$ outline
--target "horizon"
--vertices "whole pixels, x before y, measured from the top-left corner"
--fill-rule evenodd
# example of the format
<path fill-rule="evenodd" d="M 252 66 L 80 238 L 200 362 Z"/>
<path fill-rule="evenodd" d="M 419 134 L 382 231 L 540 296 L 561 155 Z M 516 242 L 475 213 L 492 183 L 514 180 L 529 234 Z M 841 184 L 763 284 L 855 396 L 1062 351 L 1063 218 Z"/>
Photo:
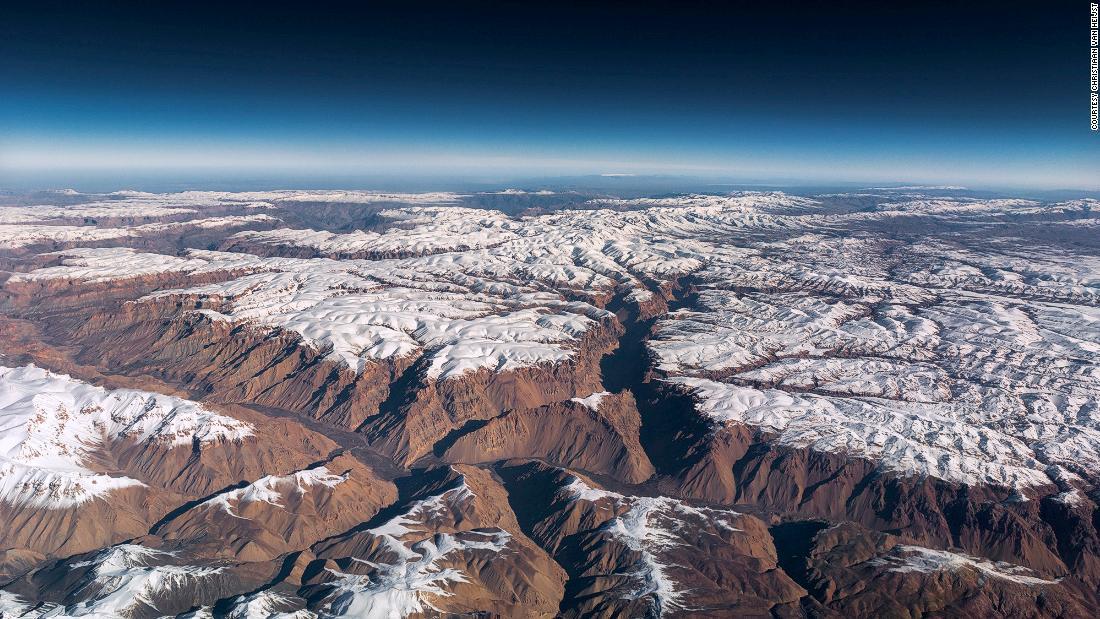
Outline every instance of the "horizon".
<path fill-rule="evenodd" d="M 613 173 L 561 176 L 473 177 L 469 176 L 337 177 L 288 177 L 284 178 L 201 175 L 190 177 L 175 174 L 171 176 L 118 177 L 112 176 L 69 174 L 48 177 L 50 181 L 34 176 L 25 177 L 15 183 L 5 184 L 0 177 L 0 196 L 29 196 L 70 191 L 85 195 L 108 195 L 129 192 L 156 194 L 174 194 L 184 192 L 328 191 L 421 193 L 452 192 L 459 194 L 535 194 L 540 191 L 556 194 L 602 195 L 624 197 L 700 194 L 711 195 L 776 192 L 804 196 L 836 193 L 869 195 L 902 191 L 982 198 L 1017 198 L 1048 202 L 1082 198 L 1100 199 L 1100 189 L 1050 187 L 961 185 L 916 183 L 901 181 L 832 182 L 778 181 L 734 182 L 730 179 L 675 175 Z"/>

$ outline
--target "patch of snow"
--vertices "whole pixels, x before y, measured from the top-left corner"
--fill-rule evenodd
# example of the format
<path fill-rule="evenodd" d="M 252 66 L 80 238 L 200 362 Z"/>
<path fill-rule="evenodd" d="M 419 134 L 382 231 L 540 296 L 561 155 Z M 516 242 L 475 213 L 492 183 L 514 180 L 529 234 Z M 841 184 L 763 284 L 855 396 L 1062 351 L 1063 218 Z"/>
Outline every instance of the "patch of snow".
<path fill-rule="evenodd" d="M 600 403 L 604 397 L 611 394 L 605 390 L 600 392 L 596 392 L 583 398 L 577 397 L 571 399 L 572 402 L 578 403 L 594 411 L 598 411 Z"/>
<path fill-rule="evenodd" d="M 161 222 L 125 227 L 109 227 L 23 224 L 13 225 L 0 225 L 0 248 L 17 248 L 49 243 L 81 244 L 115 240 L 149 237 L 158 234 L 180 232 L 197 229 L 235 228 L 258 223 L 271 224 L 279 222 L 277 218 L 264 214 L 243 216 L 232 216 L 198 219 L 176 222 Z"/>
<path fill-rule="evenodd" d="M 455 207 L 441 208 L 411 208 L 383 211 L 379 215 L 401 222 L 402 226 L 393 228 L 383 233 L 358 230 L 346 233 L 310 230 L 283 229 L 242 232 L 230 237 L 228 247 L 248 249 L 256 246 L 308 248 L 322 255 L 333 257 L 395 257 L 424 255 L 452 251 L 463 251 L 497 246 L 518 236 L 512 230 L 520 225 L 499 212 Z"/>
<path fill-rule="evenodd" d="M 64 613 L 64 608 L 57 604 L 51 603 L 39 603 L 30 601 L 8 591 L 0 590 L 0 617 L 18 617 L 24 619 L 42 619 L 51 618 L 64 619 L 69 616 Z"/>
<path fill-rule="evenodd" d="M 883 469 L 905 476 L 912 475 L 930 476 L 965 484 L 983 483 L 1016 488 L 1052 485 L 1046 466 L 1028 443 L 994 426 L 982 426 L 977 419 L 966 420 L 962 409 L 953 403 L 910 403 L 870 398 L 847 398 L 795 393 L 773 389 L 759 389 L 688 377 L 673 377 L 666 381 L 687 387 L 697 398 L 699 410 L 717 422 L 745 424 L 776 435 L 776 441 L 783 445 L 866 458 L 878 462 Z"/>
<path fill-rule="evenodd" d="M 61 265 L 42 268 L 26 273 L 14 273 L 8 282 L 42 282 L 54 280 L 71 280 L 90 284 L 169 274 L 180 274 L 195 275 L 220 271 L 232 271 L 254 269 L 261 263 L 260 259 L 250 255 L 196 250 L 192 250 L 184 257 L 142 252 L 129 248 L 74 248 L 46 255 L 60 258 Z"/>
<path fill-rule="evenodd" d="M 265 192 L 253 194 L 253 197 L 279 202 L 313 202 L 359 204 L 384 203 L 426 204 L 455 204 L 460 202 L 465 195 L 449 192 L 407 193 L 395 193 L 364 191 L 299 191 Z M 246 193 L 240 195 L 251 195 Z"/>
<path fill-rule="evenodd" d="M 731 532 L 739 531 L 728 519 L 739 515 L 734 511 L 694 507 L 673 498 L 629 496 L 594 488 L 574 475 L 558 493 L 572 501 L 585 501 L 589 502 L 610 501 L 618 514 L 600 528 L 638 554 L 640 558 L 629 575 L 637 584 L 624 595 L 630 600 L 651 596 L 655 614 L 659 616 L 672 609 L 681 608 L 684 591 L 678 587 L 673 574 L 677 566 L 666 563 L 662 558 L 662 552 L 686 544 L 680 537 L 682 529 L 695 530 L 699 522 L 709 523 Z"/>
<path fill-rule="evenodd" d="M 505 551 L 511 536 L 503 530 L 489 531 L 466 531 L 460 538 L 455 535 L 443 533 L 412 544 L 404 560 L 397 564 L 368 564 L 372 571 L 371 575 L 358 575 L 329 570 L 337 579 L 329 584 L 333 589 L 322 617 L 356 617 L 366 619 L 387 619 L 423 613 L 428 610 L 443 611 L 432 602 L 436 598 L 445 598 L 454 595 L 444 587 L 449 584 L 467 582 L 467 576 L 460 570 L 443 564 L 448 556 L 454 553 L 474 551 L 497 553 Z"/>
<path fill-rule="evenodd" d="M 375 562 L 353 559 L 353 564 L 369 571 L 364 575 L 330 570 L 338 579 L 328 584 L 334 588 L 321 615 L 326 617 L 345 616 L 377 618 L 403 617 L 431 610 L 441 611 L 432 601 L 453 595 L 445 587 L 449 584 L 465 582 L 469 579 L 461 570 L 446 565 L 449 556 L 467 552 L 501 553 L 506 549 L 511 538 L 510 534 L 500 529 L 463 531 L 455 533 L 436 533 L 431 523 L 455 517 L 456 510 L 476 496 L 464 480 L 442 493 L 416 502 L 402 514 L 367 532 L 383 539 L 385 547 L 398 559 L 392 563 Z"/>
<path fill-rule="evenodd" d="M 287 610 L 301 604 L 301 600 L 270 590 L 235 597 L 230 602 L 233 606 L 224 614 L 224 619 L 315 619 L 318 615 L 306 609 L 293 610 Z"/>
<path fill-rule="evenodd" d="M 418 501 L 409 507 L 403 514 L 396 516 L 385 523 L 368 531 L 372 534 L 389 538 L 391 547 L 396 548 L 400 547 L 399 539 L 415 531 L 416 527 L 427 521 L 442 518 L 445 514 L 456 513 L 456 510 L 476 496 L 463 477 L 460 483 L 444 492 Z"/>
<path fill-rule="evenodd" d="M 221 508 L 231 516 L 241 517 L 233 511 L 233 506 L 259 502 L 267 503 L 276 507 L 285 507 L 281 502 L 283 498 L 292 494 L 300 496 L 310 492 L 316 485 L 331 489 L 347 480 L 346 476 L 333 474 L 324 466 L 294 472 L 288 475 L 268 475 L 243 487 L 224 492 L 206 501 L 201 505 Z"/>
<path fill-rule="evenodd" d="M 122 544 L 101 551 L 90 560 L 72 564 L 72 568 L 93 567 L 85 576 L 75 596 L 84 600 L 66 606 L 65 614 L 75 617 L 131 617 L 143 605 L 157 610 L 159 596 L 172 596 L 178 590 L 190 590 L 208 584 L 225 571 L 225 568 L 162 564 L 157 563 L 173 559 L 173 553 L 159 551 L 132 544 Z"/>
<path fill-rule="evenodd" d="M 869 565 L 886 567 L 890 572 L 905 573 L 917 573 L 956 572 L 966 570 L 975 571 L 982 579 L 991 578 L 1031 586 L 1039 586 L 1057 584 L 1061 579 L 1050 580 L 1032 576 L 1033 572 L 1026 568 L 1004 562 L 993 562 L 979 558 L 957 553 L 908 545 L 897 545 L 889 556 L 869 560 Z"/>
<path fill-rule="evenodd" d="M 515 188 L 509 188 L 501 191 L 493 192 L 485 192 L 489 195 L 536 195 L 543 196 L 556 195 L 556 192 L 548 190 L 529 191 Z"/>
<path fill-rule="evenodd" d="M 195 214 L 195 209 L 158 204 L 136 203 L 131 204 L 107 202 L 95 202 L 68 206 L 46 206 L 0 207 L 0 224 L 36 224 L 54 222 L 80 222 L 101 219 L 155 219 L 171 217 L 183 217 Z"/>
<path fill-rule="evenodd" d="M 225 268 L 267 270 L 227 282 L 181 290 L 157 292 L 149 299 L 183 294 L 228 301 L 218 314 L 226 319 L 295 331 L 309 344 L 359 372 L 367 362 L 407 356 L 425 350 L 430 356 L 428 377 L 443 380 L 483 368 L 499 372 L 542 363 L 558 363 L 572 358 L 577 340 L 610 314 L 585 303 L 568 302 L 555 296 L 529 292 L 508 283 L 483 287 L 458 272 L 451 275 L 481 290 L 463 292 L 415 270 L 416 261 L 344 262 L 278 258 L 225 261 Z M 192 252 L 186 260 L 201 260 L 203 265 L 182 265 L 178 268 L 209 269 L 223 256 L 238 255 Z"/>
<path fill-rule="evenodd" d="M 239 441 L 253 434 L 251 426 L 234 418 L 212 412 L 193 402 L 148 392 L 125 389 L 108 390 L 32 366 L 13 368 L 0 366 L 0 501 L 16 505 L 50 509 L 70 508 L 107 494 L 113 490 L 142 485 L 138 480 L 97 473 L 85 467 L 84 461 L 93 453 L 121 440 L 158 444 L 168 448 L 189 446 L 194 442 Z"/>
<path fill-rule="evenodd" d="M 1087 504 L 1087 500 L 1084 494 L 1079 489 L 1073 489 L 1068 491 L 1062 492 L 1051 497 L 1056 501 L 1071 507 L 1075 507 Z"/>

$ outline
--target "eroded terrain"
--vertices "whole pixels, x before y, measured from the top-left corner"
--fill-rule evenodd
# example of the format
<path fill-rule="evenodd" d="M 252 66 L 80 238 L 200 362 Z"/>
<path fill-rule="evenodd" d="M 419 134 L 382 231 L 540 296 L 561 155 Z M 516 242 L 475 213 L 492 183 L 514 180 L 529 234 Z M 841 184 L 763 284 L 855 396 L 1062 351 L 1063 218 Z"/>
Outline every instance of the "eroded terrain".
<path fill-rule="evenodd" d="M 0 211 L 0 614 L 31 617 L 393 617 L 488 612 L 517 617 L 940 616 L 1092 617 L 1100 606 L 1100 218 L 1096 199 L 1050 203 L 901 188 L 807 197 L 767 192 L 630 198 L 518 192 L 480 195 L 323 192 L 40 194 Z"/>

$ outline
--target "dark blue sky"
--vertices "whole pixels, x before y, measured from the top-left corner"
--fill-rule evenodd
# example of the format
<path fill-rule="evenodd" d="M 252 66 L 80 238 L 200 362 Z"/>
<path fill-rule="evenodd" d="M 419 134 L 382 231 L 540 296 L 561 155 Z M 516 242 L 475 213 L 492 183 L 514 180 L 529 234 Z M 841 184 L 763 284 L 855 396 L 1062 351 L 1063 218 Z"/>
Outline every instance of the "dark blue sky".
<path fill-rule="evenodd" d="M 754 3 L 511 3 L 254 3 L 161 2 L 30 3 L 5 9 L 0 32 L 0 182 L 27 177 L 62 179 L 67 175 L 149 173 L 308 175 L 519 176 L 623 172 L 697 175 L 743 181 L 937 182 L 982 186 L 1089 187 L 1100 185 L 1100 136 L 1088 130 L 1088 2 Z"/>

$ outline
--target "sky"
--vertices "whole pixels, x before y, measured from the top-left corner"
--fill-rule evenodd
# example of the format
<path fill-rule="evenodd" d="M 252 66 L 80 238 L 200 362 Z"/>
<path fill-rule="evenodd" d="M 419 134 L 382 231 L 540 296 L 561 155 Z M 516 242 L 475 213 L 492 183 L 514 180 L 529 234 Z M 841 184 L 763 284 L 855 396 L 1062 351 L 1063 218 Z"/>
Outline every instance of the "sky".
<path fill-rule="evenodd" d="M 212 3 L 163 0 L 156 2 L 27 2 L 5 8 L 0 33 L 0 187 L 105 178 L 125 184 L 139 178 L 240 179 L 395 177 L 497 178 L 599 174 L 681 175 L 741 182 L 948 183 L 979 187 L 1100 188 L 1100 136 L 1088 127 L 1088 2 L 784 2 L 431 3 L 315 2 Z"/>

